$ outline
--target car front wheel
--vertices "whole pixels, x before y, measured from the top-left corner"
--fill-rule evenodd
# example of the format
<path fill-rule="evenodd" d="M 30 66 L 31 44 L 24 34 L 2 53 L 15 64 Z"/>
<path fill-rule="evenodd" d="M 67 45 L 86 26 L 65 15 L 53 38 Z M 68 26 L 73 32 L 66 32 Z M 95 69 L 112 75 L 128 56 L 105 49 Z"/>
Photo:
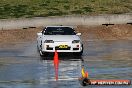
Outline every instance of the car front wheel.
<path fill-rule="evenodd" d="M 40 51 L 40 55 L 41 57 L 48 56 L 48 54 L 49 53 L 45 52 Z"/>

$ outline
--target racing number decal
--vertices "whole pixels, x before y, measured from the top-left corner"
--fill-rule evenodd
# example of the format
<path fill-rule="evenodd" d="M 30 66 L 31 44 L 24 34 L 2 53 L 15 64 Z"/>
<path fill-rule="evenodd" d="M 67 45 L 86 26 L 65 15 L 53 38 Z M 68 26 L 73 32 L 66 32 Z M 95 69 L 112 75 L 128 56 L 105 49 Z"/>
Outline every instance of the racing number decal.
<path fill-rule="evenodd" d="M 59 48 L 68 48 L 68 46 L 66 45 L 60 45 Z"/>

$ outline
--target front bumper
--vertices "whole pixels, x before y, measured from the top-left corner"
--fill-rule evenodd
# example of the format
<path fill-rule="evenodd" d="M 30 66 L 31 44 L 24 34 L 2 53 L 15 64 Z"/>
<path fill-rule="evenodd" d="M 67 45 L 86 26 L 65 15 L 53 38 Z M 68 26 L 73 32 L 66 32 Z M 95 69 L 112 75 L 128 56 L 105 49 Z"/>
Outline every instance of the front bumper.
<path fill-rule="evenodd" d="M 56 49 L 58 53 L 59 52 L 81 52 L 82 50 L 82 44 L 80 43 L 74 43 L 76 44 L 68 43 L 69 42 L 64 43 L 58 42 L 60 43 L 43 43 L 42 48 L 42 52 L 55 52 Z M 60 46 L 61 46 L 61 47 L 60 48 Z"/>

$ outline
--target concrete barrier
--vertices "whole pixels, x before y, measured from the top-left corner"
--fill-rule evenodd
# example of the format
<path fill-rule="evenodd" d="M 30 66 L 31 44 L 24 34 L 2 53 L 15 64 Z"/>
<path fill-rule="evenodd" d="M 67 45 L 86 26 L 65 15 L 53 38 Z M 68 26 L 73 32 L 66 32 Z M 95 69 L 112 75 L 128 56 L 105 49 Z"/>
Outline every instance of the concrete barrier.
<path fill-rule="evenodd" d="M 19 29 L 31 27 L 37 27 L 51 25 L 67 25 L 71 26 L 82 25 L 95 25 L 110 24 L 121 24 L 132 23 L 132 14 L 124 14 L 120 15 L 107 15 L 91 16 L 71 16 L 55 17 L 37 17 L 33 18 L 21 19 L 6 19 L 0 20 L 0 30 L 11 29 Z"/>

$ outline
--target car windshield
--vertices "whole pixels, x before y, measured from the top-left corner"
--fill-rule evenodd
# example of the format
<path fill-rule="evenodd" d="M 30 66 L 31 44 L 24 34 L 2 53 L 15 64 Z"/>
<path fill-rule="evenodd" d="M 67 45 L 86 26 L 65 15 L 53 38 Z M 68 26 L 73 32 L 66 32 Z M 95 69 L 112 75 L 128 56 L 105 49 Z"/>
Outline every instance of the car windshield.
<path fill-rule="evenodd" d="M 76 34 L 74 30 L 72 28 L 68 27 L 47 27 L 44 33 L 44 35 L 75 35 Z"/>

